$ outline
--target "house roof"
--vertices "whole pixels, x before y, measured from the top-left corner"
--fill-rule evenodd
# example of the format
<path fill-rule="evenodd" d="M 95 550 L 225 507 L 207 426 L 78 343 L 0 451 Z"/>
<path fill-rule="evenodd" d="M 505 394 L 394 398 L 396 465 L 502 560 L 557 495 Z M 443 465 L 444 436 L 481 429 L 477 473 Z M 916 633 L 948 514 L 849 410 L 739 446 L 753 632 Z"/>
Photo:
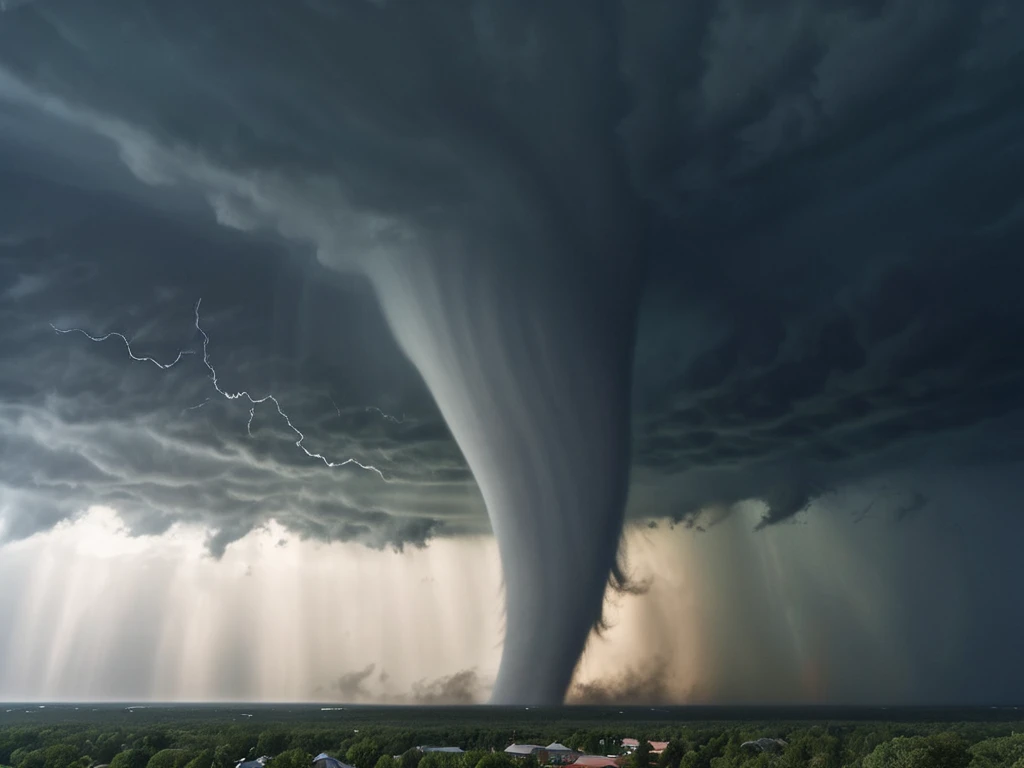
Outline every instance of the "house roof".
<path fill-rule="evenodd" d="M 434 752 L 457 753 L 462 753 L 465 751 L 459 747 L 441 746 L 420 746 L 416 748 L 422 752 Z"/>
<path fill-rule="evenodd" d="M 586 768 L 618 768 L 618 764 L 615 759 L 598 755 L 582 755 L 575 761 L 574 765 L 583 766 Z"/>
<path fill-rule="evenodd" d="M 623 747 L 639 747 L 639 740 L 632 738 L 624 738 L 621 743 Z"/>
<path fill-rule="evenodd" d="M 665 741 L 650 741 L 649 743 L 651 744 L 653 752 L 659 753 L 667 749 L 669 742 Z"/>
<path fill-rule="evenodd" d="M 558 742 L 554 742 L 545 747 L 545 749 L 550 752 L 552 751 L 561 752 L 573 752 L 575 751 Z"/>
<path fill-rule="evenodd" d="M 530 755 L 537 751 L 545 749 L 542 746 L 529 744 L 512 744 L 504 750 L 507 754 Z"/>
<path fill-rule="evenodd" d="M 353 768 L 335 758 L 329 756 L 325 753 L 321 753 L 313 759 L 313 763 L 316 768 Z"/>

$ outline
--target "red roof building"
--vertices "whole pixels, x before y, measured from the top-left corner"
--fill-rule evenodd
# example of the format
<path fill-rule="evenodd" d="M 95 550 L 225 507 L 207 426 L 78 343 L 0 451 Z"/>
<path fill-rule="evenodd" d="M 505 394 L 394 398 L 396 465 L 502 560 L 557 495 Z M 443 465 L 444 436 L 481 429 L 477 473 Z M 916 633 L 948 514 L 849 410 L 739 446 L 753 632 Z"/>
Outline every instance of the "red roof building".
<path fill-rule="evenodd" d="M 581 766 L 585 768 L 619 768 L 619 764 L 617 760 L 613 758 L 597 755 L 582 755 L 572 764 L 576 766 Z"/>

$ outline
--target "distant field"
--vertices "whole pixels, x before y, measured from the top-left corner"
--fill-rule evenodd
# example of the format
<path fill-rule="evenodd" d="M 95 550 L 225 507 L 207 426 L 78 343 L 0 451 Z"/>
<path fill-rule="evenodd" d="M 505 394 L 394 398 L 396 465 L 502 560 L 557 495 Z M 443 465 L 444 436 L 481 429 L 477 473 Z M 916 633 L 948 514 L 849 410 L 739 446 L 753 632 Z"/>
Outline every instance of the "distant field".
<path fill-rule="evenodd" d="M 393 707 L 326 704 L 87 704 L 6 704 L 0 704 L 0 726 L 64 724 L 100 725 L 160 724 L 174 726 L 198 723 L 209 725 L 236 723 L 325 726 L 339 725 L 420 728 L 456 723 L 463 727 L 520 728 L 559 726 L 567 728 L 603 728 L 635 725 L 647 729 L 668 725 L 712 723 L 817 722 L 984 723 L 1024 722 L 1024 707 L 955 708 L 951 707 L 725 707 L 700 706 L 684 707 L 622 707 L 606 706 L 542 708 L 532 707 Z"/>

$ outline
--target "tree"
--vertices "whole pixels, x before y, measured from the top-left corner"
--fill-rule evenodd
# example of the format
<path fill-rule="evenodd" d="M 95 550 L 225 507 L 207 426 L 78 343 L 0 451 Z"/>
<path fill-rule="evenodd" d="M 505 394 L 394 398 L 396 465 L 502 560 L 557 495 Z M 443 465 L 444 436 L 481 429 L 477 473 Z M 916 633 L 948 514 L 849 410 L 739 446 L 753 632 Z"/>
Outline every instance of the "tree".
<path fill-rule="evenodd" d="M 712 768 L 713 760 L 721 756 L 729 740 L 728 734 L 723 733 L 686 754 L 680 762 L 680 768 Z"/>
<path fill-rule="evenodd" d="M 310 768 L 312 761 L 312 755 L 301 749 L 291 749 L 276 756 L 271 762 L 272 768 Z"/>
<path fill-rule="evenodd" d="M 678 739 L 674 739 L 669 741 L 668 745 L 658 757 L 658 764 L 659 768 L 678 768 L 679 764 L 687 750 L 687 744 L 683 741 Z"/>
<path fill-rule="evenodd" d="M 119 753 L 113 758 L 110 764 L 110 768 L 146 768 L 149 759 L 148 755 L 145 751 L 137 749 L 130 749 Z"/>
<path fill-rule="evenodd" d="M 106 764 L 111 762 L 113 758 L 122 748 L 123 738 L 123 734 L 115 732 L 102 732 L 97 735 L 91 740 L 86 740 L 86 750 L 98 764 Z"/>
<path fill-rule="evenodd" d="M 435 752 L 427 752 L 422 758 L 419 764 L 419 768 L 463 768 L 463 755 L 457 753 Z"/>
<path fill-rule="evenodd" d="M 418 768 L 419 764 L 423 757 L 423 753 L 419 750 L 415 748 L 411 748 L 401 754 L 399 761 L 399 768 Z"/>
<path fill-rule="evenodd" d="M 898 737 L 877 746 L 863 761 L 863 768 L 967 768 L 971 762 L 971 755 L 965 743 L 958 735 L 950 733 L 942 733 L 932 736 Z"/>
<path fill-rule="evenodd" d="M 237 761 L 236 756 L 238 754 L 233 746 L 228 744 L 223 744 L 215 748 L 213 764 L 214 768 L 233 768 Z"/>
<path fill-rule="evenodd" d="M 214 768 L 215 764 L 214 759 L 214 752 L 210 749 L 206 749 L 201 752 L 188 763 L 185 768 Z"/>
<path fill-rule="evenodd" d="M 350 746 L 346 753 L 346 761 L 357 768 L 374 768 L 381 755 L 381 750 L 379 744 L 375 741 L 371 739 L 361 739 Z"/>
<path fill-rule="evenodd" d="M 512 768 L 513 760 L 503 753 L 493 753 L 483 756 L 477 763 L 475 768 Z"/>
<path fill-rule="evenodd" d="M 146 768 L 183 768 L 189 760 L 190 755 L 184 749 L 163 749 L 152 756 L 146 765 Z"/>
<path fill-rule="evenodd" d="M 260 735 L 256 745 L 256 751 L 258 755 L 276 756 L 285 751 L 289 746 L 290 737 L 287 731 L 280 729 L 263 731 Z"/>
<path fill-rule="evenodd" d="M 170 747 L 171 741 L 170 736 L 164 731 L 158 730 L 147 734 L 143 737 L 141 746 L 152 754 L 161 751 Z"/>
<path fill-rule="evenodd" d="M 1024 734 L 1019 733 L 1004 737 L 987 739 L 976 744 L 971 749 L 973 758 L 970 764 L 971 768 L 1000 768 L 1004 766 L 1012 766 L 1021 761 L 1024 766 Z"/>
<path fill-rule="evenodd" d="M 41 749 L 35 750 L 20 749 L 15 751 L 11 758 L 15 768 L 47 768 L 46 761 L 45 751 Z"/>
<path fill-rule="evenodd" d="M 650 742 L 646 739 L 641 739 L 639 745 L 635 751 L 633 757 L 633 764 L 634 768 L 651 768 L 652 759 L 651 755 L 652 749 Z"/>
<path fill-rule="evenodd" d="M 374 768 L 398 768 L 399 763 L 393 756 L 385 754 L 380 756 Z"/>

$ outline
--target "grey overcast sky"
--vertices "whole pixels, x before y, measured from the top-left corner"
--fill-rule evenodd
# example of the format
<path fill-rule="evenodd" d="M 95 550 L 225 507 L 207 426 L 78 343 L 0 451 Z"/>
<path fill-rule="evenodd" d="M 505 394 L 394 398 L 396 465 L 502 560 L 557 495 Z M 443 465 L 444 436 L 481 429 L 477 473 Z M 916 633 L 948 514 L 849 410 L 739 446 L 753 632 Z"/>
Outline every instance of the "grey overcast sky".
<path fill-rule="evenodd" d="M 689 0 L 685 2 L 474 0 L 193 1 L 35 0 L 0 11 L 0 611 L 0 698 L 346 698 L 369 701 L 560 701 L 699 701 L 780 700 L 1018 703 L 1024 684 L 1014 639 L 1024 634 L 1019 557 L 1024 491 L 1024 6 L 999 0 Z M 183 578 L 210 585 L 212 641 L 170 622 L 117 637 L 70 609 L 75 581 L 102 578 L 143 585 L 89 599 L 160 613 L 184 610 Z M 340 606 L 323 630 L 347 636 L 340 658 L 296 629 L 258 652 L 224 629 L 246 600 L 272 613 L 293 599 L 271 585 L 282 568 L 297 592 L 318 595 L 286 610 L 298 627 Z M 475 639 L 411 657 L 422 617 L 411 608 L 425 595 Z M 97 681 L 75 676 L 67 632 L 93 633 L 94 664 L 137 660 Z M 280 652 L 305 661 L 290 681 L 261 680 L 259 667 Z M 180 679 L 167 667 L 220 656 L 239 668 Z M 388 599 L 397 608 L 374 619 L 407 644 L 391 646 L 358 624 Z M 78 529 L 107 542 L 63 558 Z M 645 589 L 605 592 L 610 572 Z M 590 633 L 603 608 L 612 625 L 604 640 Z M 65 620 L 28 620 L 44 610 Z"/>

